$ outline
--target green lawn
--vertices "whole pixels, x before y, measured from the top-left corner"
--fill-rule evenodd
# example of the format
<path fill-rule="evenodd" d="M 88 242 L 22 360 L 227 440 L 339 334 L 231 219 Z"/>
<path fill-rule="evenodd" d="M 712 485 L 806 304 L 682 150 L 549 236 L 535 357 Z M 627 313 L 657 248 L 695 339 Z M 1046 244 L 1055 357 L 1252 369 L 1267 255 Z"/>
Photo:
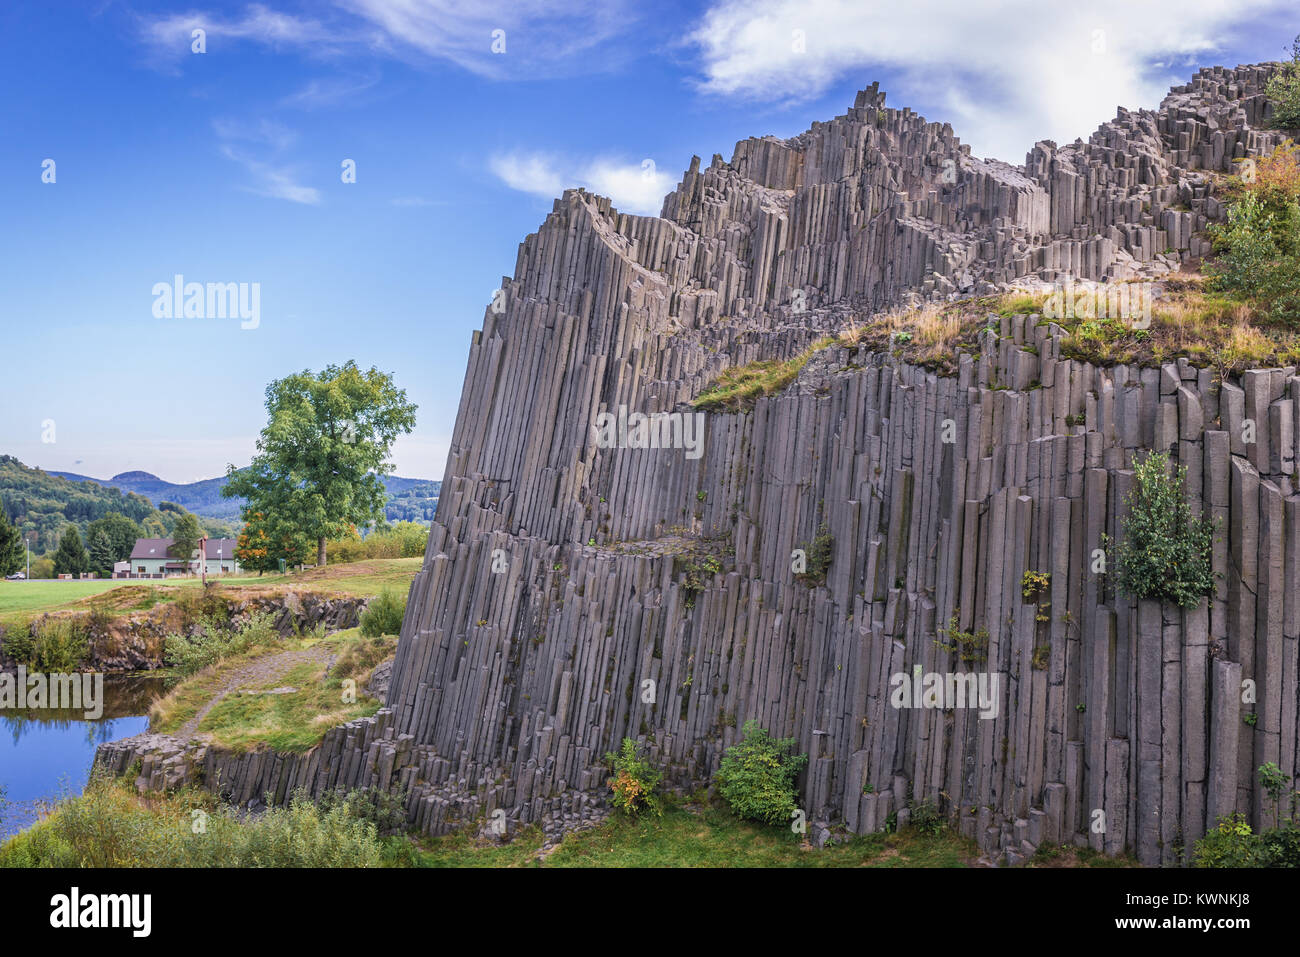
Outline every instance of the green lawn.
<path fill-rule="evenodd" d="M 199 579 L 161 580 L 106 579 L 82 581 L 37 580 L 12 582 L 0 581 L 0 627 L 21 627 L 41 613 L 58 610 L 85 610 L 97 597 L 122 588 L 134 589 L 129 593 L 133 598 L 138 594 L 141 600 L 124 603 L 113 602 L 113 612 L 127 611 L 174 599 L 177 590 L 199 587 Z M 394 559 L 376 559 L 309 570 L 295 574 L 225 576 L 218 579 L 222 588 L 233 589 L 292 586 L 317 591 L 367 597 L 379 594 L 385 588 L 392 588 L 404 597 L 423 561 L 420 557 Z"/>
<path fill-rule="evenodd" d="M 818 850 L 803 843 L 802 838 L 785 828 L 767 827 L 736 819 L 729 811 L 710 805 L 693 804 L 667 810 L 662 817 L 629 818 L 617 813 L 598 827 L 570 834 L 540 861 L 541 833 L 535 826 L 521 833 L 510 844 L 500 845 L 478 840 L 466 832 L 414 843 L 408 838 L 390 838 L 386 848 L 386 861 L 393 866 L 442 867 L 901 867 L 969 867 L 980 853 L 974 843 L 948 831 L 935 836 L 911 832 L 862 836 Z"/>

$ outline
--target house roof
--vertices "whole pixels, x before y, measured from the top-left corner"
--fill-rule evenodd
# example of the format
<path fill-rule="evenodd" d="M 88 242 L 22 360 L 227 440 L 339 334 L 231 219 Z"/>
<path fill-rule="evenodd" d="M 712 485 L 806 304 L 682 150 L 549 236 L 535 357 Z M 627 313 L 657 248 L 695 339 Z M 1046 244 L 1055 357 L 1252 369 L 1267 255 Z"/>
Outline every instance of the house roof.
<path fill-rule="evenodd" d="M 167 550 L 175 543 L 173 538 L 139 538 L 136 542 L 131 554 L 131 560 L 148 559 L 168 559 Z M 232 558 L 237 544 L 235 538 L 207 539 L 204 556 L 210 560 Z"/>
<path fill-rule="evenodd" d="M 137 540 L 130 556 L 132 560 L 156 558 L 164 560 L 167 556 L 167 549 L 172 545 L 174 540 L 170 538 L 141 538 Z"/>

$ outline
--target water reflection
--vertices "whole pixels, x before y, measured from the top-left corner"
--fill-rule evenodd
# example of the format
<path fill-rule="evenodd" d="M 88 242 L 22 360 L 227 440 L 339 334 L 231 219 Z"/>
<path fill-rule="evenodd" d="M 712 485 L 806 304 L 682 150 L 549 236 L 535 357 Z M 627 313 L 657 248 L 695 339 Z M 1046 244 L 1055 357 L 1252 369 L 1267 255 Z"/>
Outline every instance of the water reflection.
<path fill-rule="evenodd" d="M 168 690 L 169 679 L 152 674 L 105 676 L 103 716 L 95 721 L 86 720 L 80 710 L 54 709 L 0 710 L 0 785 L 6 801 L 0 808 L 0 840 L 33 823 L 45 809 L 60 798 L 79 793 L 87 779 L 98 744 L 147 731 L 149 705 Z"/>

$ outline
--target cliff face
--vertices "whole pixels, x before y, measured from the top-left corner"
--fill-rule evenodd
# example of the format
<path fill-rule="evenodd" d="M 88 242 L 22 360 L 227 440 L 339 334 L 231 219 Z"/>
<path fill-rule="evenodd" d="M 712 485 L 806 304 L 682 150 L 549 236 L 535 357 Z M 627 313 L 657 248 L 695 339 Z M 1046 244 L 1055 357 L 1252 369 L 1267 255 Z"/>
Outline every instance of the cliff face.
<path fill-rule="evenodd" d="M 811 754 L 800 795 L 810 821 L 870 832 L 913 799 L 934 801 L 988 852 L 1015 861 L 1043 840 L 1078 842 L 1169 864 L 1221 814 L 1239 808 L 1262 820 L 1254 769 L 1268 759 L 1295 775 L 1300 624 L 1300 517 L 1293 482 L 1299 380 L 1292 369 L 1256 371 L 1222 387 L 1184 361 L 1158 369 L 1098 368 L 1060 358 L 1055 327 L 1002 318 L 947 378 L 859 348 L 821 350 L 789 389 L 745 414 L 708 414 L 698 457 L 681 448 L 605 448 L 594 427 L 601 412 L 678 412 L 726 367 L 797 354 L 825 334 L 900 302 L 988 293 L 1014 282 L 1156 277 L 1207 251 L 1200 231 L 1221 212 L 1208 174 L 1232 172 L 1234 159 L 1269 151 L 1282 137 L 1265 130 L 1268 66 L 1204 70 L 1154 111 L 1123 112 L 1082 144 L 1037 144 L 1023 167 L 973 159 L 948 128 L 891 108 L 873 87 L 846 114 L 790 140 L 747 139 L 729 162 L 692 163 L 658 219 L 619 214 L 603 199 L 571 190 L 520 248 L 515 273 L 474 337 L 446 475 L 423 569 L 413 584 L 385 711 L 332 733 L 312 755 L 230 772 L 234 798 L 353 784 L 407 785 L 412 821 L 435 834 L 498 807 L 514 822 L 584 817 L 607 793 L 601 758 L 625 736 L 641 738 L 677 787 L 702 784 L 751 717 Z M 1195 610 L 1117 600 L 1092 571 L 1103 533 L 1116 536 L 1135 451 L 1166 448 L 1189 469 L 1189 497 L 1223 521 L 1214 557 L 1219 593 Z M 893 707 L 891 695 L 919 672 L 996 675 L 986 709 Z M 794 574 L 791 552 L 809 548 L 823 526 L 834 541 L 824 584 Z M 965 664 L 940 631 L 955 619 L 959 632 L 988 634 L 987 648 Z M 1046 591 L 1027 602 L 1021 587 L 1026 571 L 1051 573 Z M 1256 682 L 1258 705 L 1241 704 L 1243 678 Z M 1258 423 L 1256 443 L 1241 442 L 1244 419 Z"/>

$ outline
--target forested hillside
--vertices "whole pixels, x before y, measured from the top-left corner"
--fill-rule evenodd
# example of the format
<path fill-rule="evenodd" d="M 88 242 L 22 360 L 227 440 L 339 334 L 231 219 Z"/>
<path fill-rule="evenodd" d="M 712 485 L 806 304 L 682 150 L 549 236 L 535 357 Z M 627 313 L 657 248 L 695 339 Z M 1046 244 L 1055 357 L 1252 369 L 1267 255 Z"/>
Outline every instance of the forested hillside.
<path fill-rule="evenodd" d="M 88 525 L 109 513 L 116 512 L 137 523 L 146 537 L 168 537 L 176 523 L 187 510 L 172 501 L 159 501 L 157 505 L 142 495 L 90 481 L 76 481 L 26 466 L 12 456 L 0 455 L 0 506 L 6 515 L 25 535 L 34 531 L 38 536 L 32 544 L 32 553 L 37 554 L 54 551 L 59 537 L 68 525 L 74 525 L 85 540 Z M 214 537 L 234 537 L 234 523 L 200 515 L 197 520 L 205 532 Z"/>

